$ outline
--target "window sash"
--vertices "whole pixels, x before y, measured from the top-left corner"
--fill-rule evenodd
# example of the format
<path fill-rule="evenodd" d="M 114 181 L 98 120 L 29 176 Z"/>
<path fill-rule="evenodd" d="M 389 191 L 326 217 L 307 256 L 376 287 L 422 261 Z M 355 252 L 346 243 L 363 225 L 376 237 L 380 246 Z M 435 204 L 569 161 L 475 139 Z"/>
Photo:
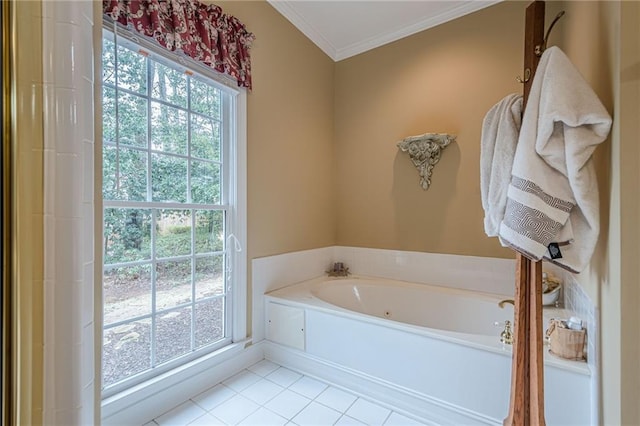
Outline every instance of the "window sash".
<path fill-rule="evenodd" d="M 153 321 L 154 316 L 189 306 L 194 310 L 197 304 L 216 299 L 224 299 L 225 329 L 224 338 L 214 343 L 158 365 L 120 381 L 103 388 L 103 397 L 107 397 L 164 372 L 230 344 L 234 333 L 233 326 L 233 284 L 228 282 L 227 267 L 233 263 L 233 250 L 226 247 L 233 228 L 232 204 L 230 205 L 229 183 L 231 183 L 231 169 L 223 165 L 230 165 L 230 153 L 229 144 L 232 134 L 231 125 L 222 125 L 222 141 L 220 161 L 209 160 L 191 156 L 189 150 L 185 156 L 151 149 L 150 111 L 152 102 L 164 103 L 151 95 L 152 88 L 147 64 L 147 89 L 145 95 L 109 84 L 103 84 L 115 90 L 116 95 L 115 102 L 118 103 L 118 90 L 147 99 L 147 147 L 131 146 L 119 143 L 117 135 L 114 143 L 106 142 L 105 146 L 138 150 L 147 153 L 147 180 L 151 179 L 151 155 L 154 153 L 187 159 L 189 169 L 191 160 L 221 165 L 220 204 L 194 203 L 180 203 L 152 201 L 151 182 L 147 182 L 147 201 L 114 200 L 104 199 L 103 208 L 115 208 L 150 209 L 153 213 L 160 209 L 192 210 L 194 216 L 196 210 L 205 211 L 225 211 L 224 251 L 196 254 L 193 248 L 190 255 L 158 259 L 153 252 L 150 259 L 116 264 L 103 264 L 104 272 L 120 267 L 143 265 L 150 265 L 153 271 L 158 261 L 192 259 L 192 275 L 196 259 L 214 255 L 222 254 L 225 260 L 223 267 L 223 294 L 197 300 L 193 297 L 188 303 L 156 312 L 155 306 L 149 314 L 124 320 L 104 326 L 104 331 L 125 323 L 149 318 Z M 222 106 L 220 113 L 220 122 L 229 124 L 234 104 L 234 97 L 238 92 L 226 84 L 222 85 L 193 73 L 184 67 L 190 78 L 203 82 L 221 90 Z M 184 69 L 154 52 L 147 52 L 147 60 L 152 60 L 174 69 Z M 166 106 L 187 112 L 187 122 L 189 126 L 191 115 L 211 119 L 212 117 L 190 110 L 188 104 L 186 109 L 166 101 Z M 135 45 L 129 41 L 121 42 L 122 31 L 117 31 L 118 43 L 129 48 Z M 194 277 L 191 275 L 191 292 L 195 291 Z M 195 332 L 193 318 L 196 312 L 192 312 L 192 324 L 191 333 Z M 192 246 L 194 242 L 195 229 L 192 225 Z M 189 177 L 187 198 L 191 197 Z M 152 227 L 155 222 L 155 214 L 152 214 Z M 155 251 L 155 245 L 152 241 L 152 251 Z M 152 363 L 156 362 L 152 353 Z M 111 33 L 112 40 L 116 37 Z M 135 40 L 141 46 L 140 40 Z M 189 144 L 191 135 L 188 135 Z"/>

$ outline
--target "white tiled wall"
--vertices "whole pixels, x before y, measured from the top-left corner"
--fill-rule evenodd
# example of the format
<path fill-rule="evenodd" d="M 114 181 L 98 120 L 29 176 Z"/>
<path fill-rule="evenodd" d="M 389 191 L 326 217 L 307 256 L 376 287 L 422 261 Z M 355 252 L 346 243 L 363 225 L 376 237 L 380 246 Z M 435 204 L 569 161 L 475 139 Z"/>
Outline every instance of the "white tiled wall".
<path fill-rule="evenodd" d="M 96 384 L 94 362 L 93 262 L 94 204 L 93 184 L 94 178 L 93 150 L 94 126 L 93 103 L 93 5 L 90 0 L 74 1 L 42 2 L 42 18 L 44 162 L 45 182 L 44 188 L 45 288 L 45 327 L 44 356 L 46 360 L 44 382 L 44 422 L 52 424 L 94 424 L 94 388 Z"/>
<path fill-rule="evenodd" d="M 254 259 L 252 261 L 252 338 L 255 343 L 265 338 L 265 326 L 264 297 L 265 293 L 322 275 L 332 261 L 334 247 L 323 248 L 296 252 Z"/>
<path fill-rule="evenodd" d="M 514 260 L 492 258 L 364 248 L 335 246 L 296 252 L 262 258 L 252 259 L 252 287 L 253 339 L 256 343 L 264 338 L 264 293 L 320 276 L 335 262 L 343 262 L 353 274 L 371 276 L 458 288 L 491 293 L 510 295 L 514 293 L 515 265 Z"/>
<path fill-rule="evenodd" d="M 335 259 L 345 263 L 353 274 L 372 276 L 449 287 L 499 294 L 510 295 L 514 294 L 515 266 L 515 261 L 509 259 L 404 251 L 336 246 L 334 252 Z"/>
<path fill-rule="evenodd" d="M 586 330 L 586 354 L 587 360 L 591 373 L 591 393 L 592 397 L 591 406 L 592 408 L 591 419 L 599 419 L 599 403 L 598 399 L 600 385 L 599 368 L 599 354 L 598 350 L 600 333 L 598 320 L 599 316 L 597 309 L 573 274 L 566 272 L 563 275 L 564 284 L 563 289 L 564 305 L 567 311 L 572 315 L 579 317 L 583 322 L 583 326 Z"/>
<path fill-rule="evenodd" d="M 565 274 L 564 291 L 564 300 L 565 308 L 570 311 L 576 316 L 582 319 L 583 325 L 587 331 L 587 357 L 588 361 L 596 361 L 596 347 L 597 325 L 595 308 L 590 299 L 572 274 Z"/>

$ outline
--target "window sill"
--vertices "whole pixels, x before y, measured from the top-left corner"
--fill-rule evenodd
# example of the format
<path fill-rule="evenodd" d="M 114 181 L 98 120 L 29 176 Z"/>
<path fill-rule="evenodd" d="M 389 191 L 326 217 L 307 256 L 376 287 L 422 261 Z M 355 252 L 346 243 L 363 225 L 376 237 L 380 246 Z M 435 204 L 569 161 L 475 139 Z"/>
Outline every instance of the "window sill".
<path fill-rule="evenodd" d="M 204 356 L 105 399 L 102 402 L 102 425 L 142 424 L 220 382 L 263 358 L 262 350 L 256 345 L 250 345 L 250 339 L 231 344 L 215 352 Z"/>

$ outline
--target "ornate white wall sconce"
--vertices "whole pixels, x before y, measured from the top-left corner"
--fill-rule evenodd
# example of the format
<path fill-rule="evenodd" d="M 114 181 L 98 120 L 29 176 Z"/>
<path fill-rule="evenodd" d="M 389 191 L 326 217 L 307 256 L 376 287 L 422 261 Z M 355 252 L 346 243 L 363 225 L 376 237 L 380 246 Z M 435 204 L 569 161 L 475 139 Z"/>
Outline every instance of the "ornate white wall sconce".
<path fill-rule="evenodd" d="M 397 143 L 397 146 L 404 152 L 408 152 L 409 156 L 420 175 L 420 182 L 421 186 L 424 190 L 428 189 L 431 183 L 431 178 L 434 166 L 440 159 L 442 150 L 452 142 L 456 140 L 456 135 L 433 133 L 427 133 L 422 135 L 408 137 Z"/>

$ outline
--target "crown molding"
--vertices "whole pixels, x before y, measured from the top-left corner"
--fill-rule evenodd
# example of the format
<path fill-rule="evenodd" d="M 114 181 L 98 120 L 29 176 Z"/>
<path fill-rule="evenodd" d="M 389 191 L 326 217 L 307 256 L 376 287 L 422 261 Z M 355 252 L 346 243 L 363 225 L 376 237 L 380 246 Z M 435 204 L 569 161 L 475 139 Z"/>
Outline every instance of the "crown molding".
<path fill-rule="evenodd" d="M 291 1 L 279 0 L 267 0 L 269 4 L 273 7 L 299 30 L 335 62 L 336 62 L 337 50 L 324 36 L 311 25 L 290 5 Z"/>
<path fill-rule="evenodd" d="M 331 57 L 336 62 L 365 52 L 398 40 L 439 25 L 490 6 L 498 3 L 504 0 L 484 0 L 482 1 L 470 0 L 461 5 L 434 16 L 429 17 L 413 24 L 394 31 L 381 33 L 380 35 L 347 46 L 342 48 L 336 49 L 336 55 Z"/>
<path fill-rule="evenodd" d="M 434 16 L 430 16 L 411 25 L 403 27 L 397 30 L 384 32 L 359 42 L 342 47 L 336 47 L 324 37 L 322 33 L 314 28 L 292 5 L 297 0 L 267 0 L 269 4 L 281 14 L 335 62 L 357 55 L 441 24 L 498 3 L 504 0 L 468 0 L 459 5 Z"/>

